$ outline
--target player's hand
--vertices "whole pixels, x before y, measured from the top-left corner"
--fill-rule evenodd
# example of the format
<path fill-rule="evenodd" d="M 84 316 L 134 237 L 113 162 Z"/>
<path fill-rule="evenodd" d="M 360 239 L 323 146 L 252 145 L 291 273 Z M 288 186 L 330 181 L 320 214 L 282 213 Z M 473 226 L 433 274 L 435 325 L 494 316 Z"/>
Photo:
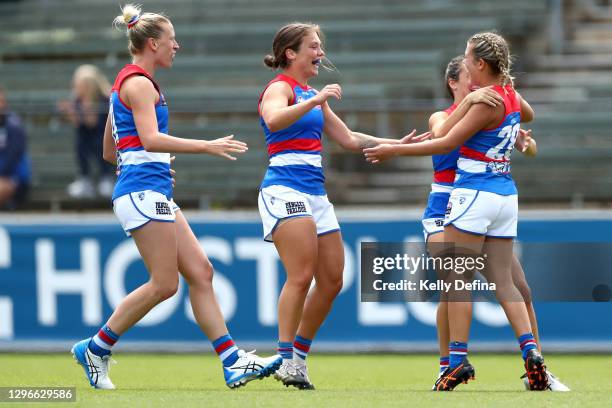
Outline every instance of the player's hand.
<path fill-rule="evenodd" d="M 520 129 L 515 145 L 516 148 L 527 157 L 535 157 L 537 154 L 537 145 L 535 140 L 531 136 L 532 130 L 530 129 L 528 130 Z"/>
<path fill-rule="evenodd" d="M 396 155 L 394 145 L 385 143 L 374 147 L 368 148 L 363 149 L 366 161 L 373 164 L 377 164 L 385 160 L 388 160 Z"/>
<path fill-rule="evenodd" d="M 321 105 L 325 103 L 329 98 L 341 99 L 342 95 L 342 90 L 340 84 L 330 84 L 325 86 L 322 90 L 318 91 L 317 95 L 311 99 L 315 101 L 317 105 Z"/>
<path fill-rule="evenodd" d="M 172 182 L 172 186 L 174 189 L 176 182 L 175 178 L 176 172 L 174 169 L 170 168 L 170 173 Z M 172 167 L 172 165 L 176 158 L 176 156 L 171 156 L 170 159 L 170 164 Z"/>
<path fill-rule="evenodd" d="M 236 157 L 231 154 L 242 154 L 248 150 L 247 144 L 241 141 L 233 140 L 234 135 L 227 136 L 210 141 L 204 141 L 206 145 L 206 153 L 223 157 L 229 160 L 236 160 Z"/>
<path fill-rule="evenodd" d="M 503 104 L 503 97 L 498 93 L 494 91 L 492 86 L 488 86 L 476 90 L 467 95 L 466 98 L 470 105 L 474 104 L 483 103 L 493 107 Z"/>
<path fill-rule="evenodd" d="M 420 134 L 416 135 L 416 129 L 413 129 L 413 131 L 398 141 L 399 144 L 405 144 L 418 143 L 427 140 L 431 139 L 431 132 L 427 132 Z"/>

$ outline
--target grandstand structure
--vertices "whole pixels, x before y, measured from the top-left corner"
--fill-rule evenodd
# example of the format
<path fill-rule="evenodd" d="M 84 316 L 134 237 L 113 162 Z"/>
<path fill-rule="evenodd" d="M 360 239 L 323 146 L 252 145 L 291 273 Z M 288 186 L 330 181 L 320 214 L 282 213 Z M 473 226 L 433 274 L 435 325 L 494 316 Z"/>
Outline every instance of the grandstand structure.
<path fill-rule="evenodd" d="M 258 186 L 267 164 L 264 138 L 258 122 L 257 101 L 261 89 L 274 74 L 262 65 L 263 56 L 270 51 L 272 39 L 280 25 L 293 21 L 312 21 L 321 25 L 326 35 L 325 52 L 338 70 L 322 71 L 312 85 L 318 88 L 336 81 L 343 86 L 343 100 L 331 102 L 332 108 L 355 130 L 387 137 L 400 137 L 414 128 L 424 131 L 430 113 L 448 105 L 441 75 L 447 60 L 465 50 L 465 41 L 474 32 L 495 29 L 509 39 L 516 62 L 517 87 L 536 109 L 536 121 L 531 125 L 541 153 L 535 161 L 516 156 L 514 171 L 523 202 L 555 202 L 579 205 L 585 201 L 608 202 L 612 197 L 612 114 L 612 30 L 612 9 L 593 1 L 516 0 L 508 3 L 483 0 L 433 0 L 414 2 L 395 0 L 282 1 L 274 0 L 146 0 L 144 10 L 165 13 L 172 19 L 181 48 L 172 69 L 155 74 L 168 99 L 171 113 L 170 133 L 181 137 L 214 138 L 230 134 L 249 143 L 250 150 L 235 163 L 205 155 L 182 155 L 176 160 L 177 180 L 176 200 L 183 206 L 254 208 Z M 110 23 L 119 12 L 116 0 L 20 0 L 0 3 L 0 81 L 6 89 L 9 103 L 26 121 L 33 168 L 33 186 L 29 205 L 33 208 L 59 208 L 108 207 L 106 200 L 87 202 L 71 200 L 64 190 L 76 173 L 72 128 L 58 115 L 57 100 L 68 98 L 72 72 L 81 63 L 95 63 L 111 79 L 129 59 L 124 33 L 113 28 Z M 329 142 L 324 142 L 329 196 L 337 204 L 424 204 L 431 179 L 430 158 L 405 158 L 378 166 L 367 165 L 361 155 L 345 152 Z"/>

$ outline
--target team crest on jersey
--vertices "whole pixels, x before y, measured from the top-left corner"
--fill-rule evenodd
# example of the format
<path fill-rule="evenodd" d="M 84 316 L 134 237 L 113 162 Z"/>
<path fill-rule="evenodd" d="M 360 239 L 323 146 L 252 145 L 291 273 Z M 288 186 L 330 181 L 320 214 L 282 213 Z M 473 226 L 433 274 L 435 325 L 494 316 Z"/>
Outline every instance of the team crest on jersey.
<path fill-rule="evenodd" d="M 298 96 L 296 99 L 296 104 L 303 102 L 305 99 L 304 100 L 303 96 Z"/>
<path fill-rule="evenodd" d="M 304 202 L 287 202 L 286 205 L 286 210 L 288 215 L 299 213 L 305 213 L 307 212 L 306 207 Z"/>
<path fill-rule="evenodd" d="M 144 192 L 140 192 L 138 195 L 138 199 L 141 201 L 143 201 L 145 197 L 145 193 Z"/>
<path fill-rule="evenodd" d="M 170 208 L 167 202 L 156 202 L 156 214 L 159 215 L 172 215 L 171 209 Z"/>
<path fill-rule="evenodd" d="M 459 203 L 460 205 L 464 204 L 464 203 L 466 200 L 466 198 L 464 197 L 460 197 L 459 199 Z"/>

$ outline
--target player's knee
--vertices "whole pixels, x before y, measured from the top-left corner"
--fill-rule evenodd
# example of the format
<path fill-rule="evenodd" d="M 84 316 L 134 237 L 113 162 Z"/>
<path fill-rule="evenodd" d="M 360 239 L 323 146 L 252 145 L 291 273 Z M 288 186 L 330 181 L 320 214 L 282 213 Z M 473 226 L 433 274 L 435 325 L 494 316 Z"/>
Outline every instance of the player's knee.
<path fill-rule="evenodd" d="M 500 282 L 496 284 L 496 291 L 495 289 L 496 296 L 499 301 L 515 301 L 517 302 L 523 300 L 520 298 L 521 294 L 517 287 L 511 282 Z"/>
<path fill-rule="evenodd" d="M 190 287 L 199 286 L 212 286 L 212 282 L 214 270 L 211 262 L 207 258 L 203 261 L 198 263 L 194 266 L 182 272 L 185 279 Z"/>
<path fill-rule="evenodd" d="M 160 302 L 164 301 L 177 294 L 179 281 L 177 276 L 177 279 L 173 280 L 169 280 L 162 282 L 157 282 L 153 283 L 155 298 Z"/>
<path fill-rule="evenodd" d="M 343 282 L 342 275 L 341 275 L 337 278 L 335 278 L 328 281 L 325 286 L 325 290 L 328 295 L 334 298 L 339 294 L 343 286 Z"/>
<path fill-rule="evenodd" d="M 516 287 L 520 293 L 525 302 L 529 303 L 530 301 L 531 303 L 531 291 L 529 286 L 526 280 L 521 280 L 517 282 L 515 282 Z"/>
<path fill-rule="evenodd" d="M 214 269 L 212 264 L 207 258 L 201 266 L 201 268 L 198 274 L 197 273 L 199 283 L 202 284 L 212 284 L 213 275 L 214 273 Z"/>
<path fill-rule="evenodd" d="M 314 275 L 314 271 L 308 269 L 302 269 L 299 273 L 294 273 L 288 276 L 287 283 L 298 289 L 306 291 L 310 288 Z"/>

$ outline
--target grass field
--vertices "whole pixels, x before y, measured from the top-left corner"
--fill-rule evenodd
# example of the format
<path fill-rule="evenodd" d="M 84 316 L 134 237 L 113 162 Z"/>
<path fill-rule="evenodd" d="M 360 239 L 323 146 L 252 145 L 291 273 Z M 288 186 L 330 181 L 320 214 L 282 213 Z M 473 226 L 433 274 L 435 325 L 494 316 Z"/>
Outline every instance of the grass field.
<path fill-rule="evenodd" d="M 525 406 L 550 407 L 612 407 L 612 356 L 552 355 L 548 358 L 549 368 L 573 390 L 569 393 L 525 392 L 518 377 L 522 374 L 520 357 L 516 355 L 473 355 L 470 359 L 477 371 L 476 381 L 460 386 L 453 393 L 436 393 L 429 391 L 437 371 L 437 357 L 432 355 L 317 355 L 309 357 L 310 376 L 317 389 L 313 391 L 302 391 L 292 388 L 286 388 L 271 378 L 249 383 L 245 388 L 230 390 L 224 386 L 220 364 L 216 356 L 188 355 L 117 354 L 118 364 L 111 366 L 111 377 L 118 389 L 113 391 L 93 390 L 86 382 L 83 370 L 75 364 L 70 355 L 0 354 L 0 386 L 77 386 L 77 403 L 53 403 L 51 407 L 70 406 L 157 407 L 191 406 L 212 407 L 328 407 L 332 408 L 393 406 L 424 407 L 438 406 L 457 407 L 508 407 L 519 408 Z M 22 408 L 28 404 L 13 404 Z M 0 403 L 0 408 L 9 404 Z"/>

